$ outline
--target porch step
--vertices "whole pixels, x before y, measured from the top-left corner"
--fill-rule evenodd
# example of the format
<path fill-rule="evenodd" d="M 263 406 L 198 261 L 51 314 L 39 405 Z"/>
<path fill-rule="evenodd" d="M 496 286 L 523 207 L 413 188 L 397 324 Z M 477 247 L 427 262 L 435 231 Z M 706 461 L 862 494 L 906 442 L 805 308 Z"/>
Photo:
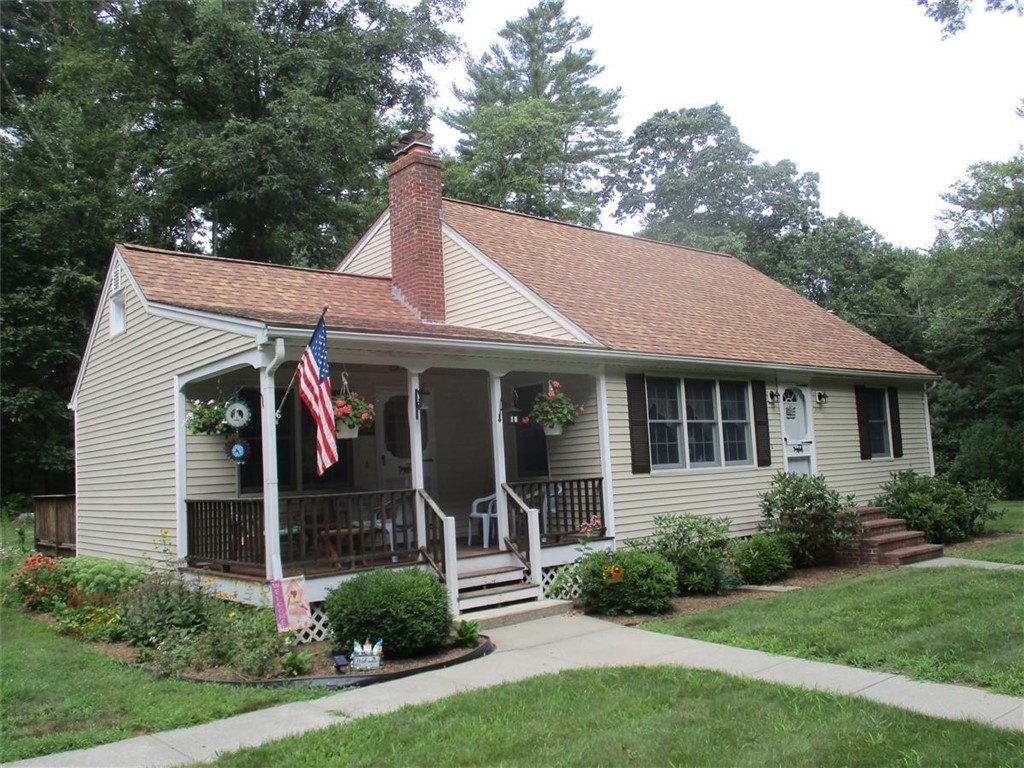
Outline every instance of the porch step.
<path fill-rule="evenodd" d="M 883 517 L 862 521 L 865 529 L 865 536 L 869 538 L 875 536 L 885 534 L 898 532 L 906 530 L 906 521 L 902 519 Z"/>
<path fill-rule="evenodd" d="M 567 613 L 573 608 L 573 601 L 569 600 L 542 599 L 535 602 L 527 602 L 501 606 L 494 608 L 477 610 L 469 614 L 468 618 L 479 623 L 481 630 L 489 629 L 523 623 L 534 620 Z"/>
<path fill-rule="evenodd" d="M 473 610 L 526 601 L 538 601 L 541 596 L 541 586 L 530 582 L 512 585 L 482 588 L 464 592 L 460 591 L 458 602 L 460 614 Z"/>
<path fill-rule="evenodd" d="M 893 565 L 904 565 L 942 557 L 945 553 L 942 545 L 924 543 L 888 551 L 880 554 L 879 563 Z"/>
<path fill-rule="evenodd" d="M 512 584 L 522 584 L 524 580 L 524 570 L 522 566 L 508 565 L 463 572 L 459 572 L 459 590 L 461 595 L 464 591 L 487 587 Z"/>
<path fill-rule="evenodd" d="M 887 512 L 884 507 L 870 506 L 864 506 L 857 509 L 858 515 L 861 521 L 866 524 L 869 521 L 887 517 Z"/>
<path fill-rule="evenodd" d="M 913 531 L 904 530 L 895 532 L 868 536 L 863 539 L 863 543 L 868 546 L 877 549 L 880 555 L 895 550 L 926 543 L 924 533 L 920 531 Z"/>

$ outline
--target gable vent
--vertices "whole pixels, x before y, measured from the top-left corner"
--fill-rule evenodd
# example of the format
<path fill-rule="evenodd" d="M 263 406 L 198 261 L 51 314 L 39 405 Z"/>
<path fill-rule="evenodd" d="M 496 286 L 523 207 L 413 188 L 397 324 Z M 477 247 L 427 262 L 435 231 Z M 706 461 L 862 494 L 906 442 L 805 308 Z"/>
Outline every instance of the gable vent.
<path fill-rule="evenodd" d="M 115 293 L 124 289 L 124 280 L 123 271 L 121 265 L 118 263 L 113 266 L 113 269 L 111 279 L 111 291 Z"/>

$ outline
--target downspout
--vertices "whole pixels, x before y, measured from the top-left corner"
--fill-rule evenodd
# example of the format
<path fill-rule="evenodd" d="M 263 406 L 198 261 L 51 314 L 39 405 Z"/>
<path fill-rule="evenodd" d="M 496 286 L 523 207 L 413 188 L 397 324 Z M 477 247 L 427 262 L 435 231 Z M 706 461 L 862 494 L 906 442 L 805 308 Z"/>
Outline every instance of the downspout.
<path fill-rule="evenodd" d="M 605 535 L 614 539 L 616 535 L 614 504 L 613 473 L 611 455 L 611 446 L 609 418 L 607 375 L 605 367 L 601 366 L 596 379 L 596 394 L 601 467 L 603 479 L 603 496 Z"/>
<path fill-rule="evenodd" d="M 277 464 L 277 430 L 275 392 L 275 373 L 285 358 L 285 344 L 283 339 L 279 337 L 274 339 L 274 355 L 268 363 L 260 368 L 261 421 L 263 476 L 265 555 L 267 580 L 283 578 L 283 571 L 281 561 L 279 525 L 280 510 L 279 497 L 279 482 Z"/>

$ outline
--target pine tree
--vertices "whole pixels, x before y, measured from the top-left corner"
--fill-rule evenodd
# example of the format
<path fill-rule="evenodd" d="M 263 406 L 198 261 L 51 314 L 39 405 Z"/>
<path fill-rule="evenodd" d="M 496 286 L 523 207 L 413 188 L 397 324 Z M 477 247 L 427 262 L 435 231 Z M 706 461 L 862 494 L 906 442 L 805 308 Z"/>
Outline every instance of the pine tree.
<path fill-rule="evenodd" d="M 444 114 L 445 121 L 464 135 L 445 167 L 446 195 L 549 218 L 591 225 L 597 224 L 601 208 L 610 198 L 609 179 L 619 165 L 622 139 L 616 127 L 620 90 L 602 90 L 592 82 L 604 69 L 593 63 L 594 51 L 581 45 L 592 32 L 578 17 L 566 18 L 562 0 L 543 0 L 523 17 L 507 23 L 499 34 L 502 39 L 476 60 L 470 59 L 466 68 L 471 87 L 455 91 L 465 108 Z"/>

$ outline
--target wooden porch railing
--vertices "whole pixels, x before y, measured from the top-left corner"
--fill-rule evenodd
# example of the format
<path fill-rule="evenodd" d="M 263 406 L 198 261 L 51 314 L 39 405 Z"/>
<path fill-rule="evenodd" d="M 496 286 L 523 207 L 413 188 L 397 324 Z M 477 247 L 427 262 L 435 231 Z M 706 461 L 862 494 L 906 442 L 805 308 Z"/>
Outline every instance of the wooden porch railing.
<path fill-rule="evenodd" d="M 233 571 L 261 573 L 265 571 L 265 549 L 262 499 L 186 499 L 188 562 L 192 566 L 212 567 L 227 571 Z"/>
<path fill-rule="evenodd" d="M 507 509 L 509 534 L 504 540 L 510 550 L 526 567 L 533 583 L 542 584 L 540 554 L 541 545 L 539 511 L 530 505 L 508 484 L 502 484 Z"/>
<path fill-rule="evenodd" d="M 601 520 L 601 528 L 605 527 L 605 517 L 603 503 L 603 477 L 562 479 L 509 483 L 510 487 L 528 506 L 540 510 L 542 543 L 550 545 L 575 541 L 580 535 L 580 526 L 595 516 Z"/>
<path fill-rule="evenodd" d="M 345 494 L 315 494 L 280 497 L 279 527 L 282 567 L 285 575 L 311 574 L 367 568 L 388 564 L 418 560 L 415 524 L 414 491 L 408 489 Z M 262 575 L 266 570 L 262 499 L 188 499 L 186 503 L 188 526 L 188 559 L 189 565 Z"/>

